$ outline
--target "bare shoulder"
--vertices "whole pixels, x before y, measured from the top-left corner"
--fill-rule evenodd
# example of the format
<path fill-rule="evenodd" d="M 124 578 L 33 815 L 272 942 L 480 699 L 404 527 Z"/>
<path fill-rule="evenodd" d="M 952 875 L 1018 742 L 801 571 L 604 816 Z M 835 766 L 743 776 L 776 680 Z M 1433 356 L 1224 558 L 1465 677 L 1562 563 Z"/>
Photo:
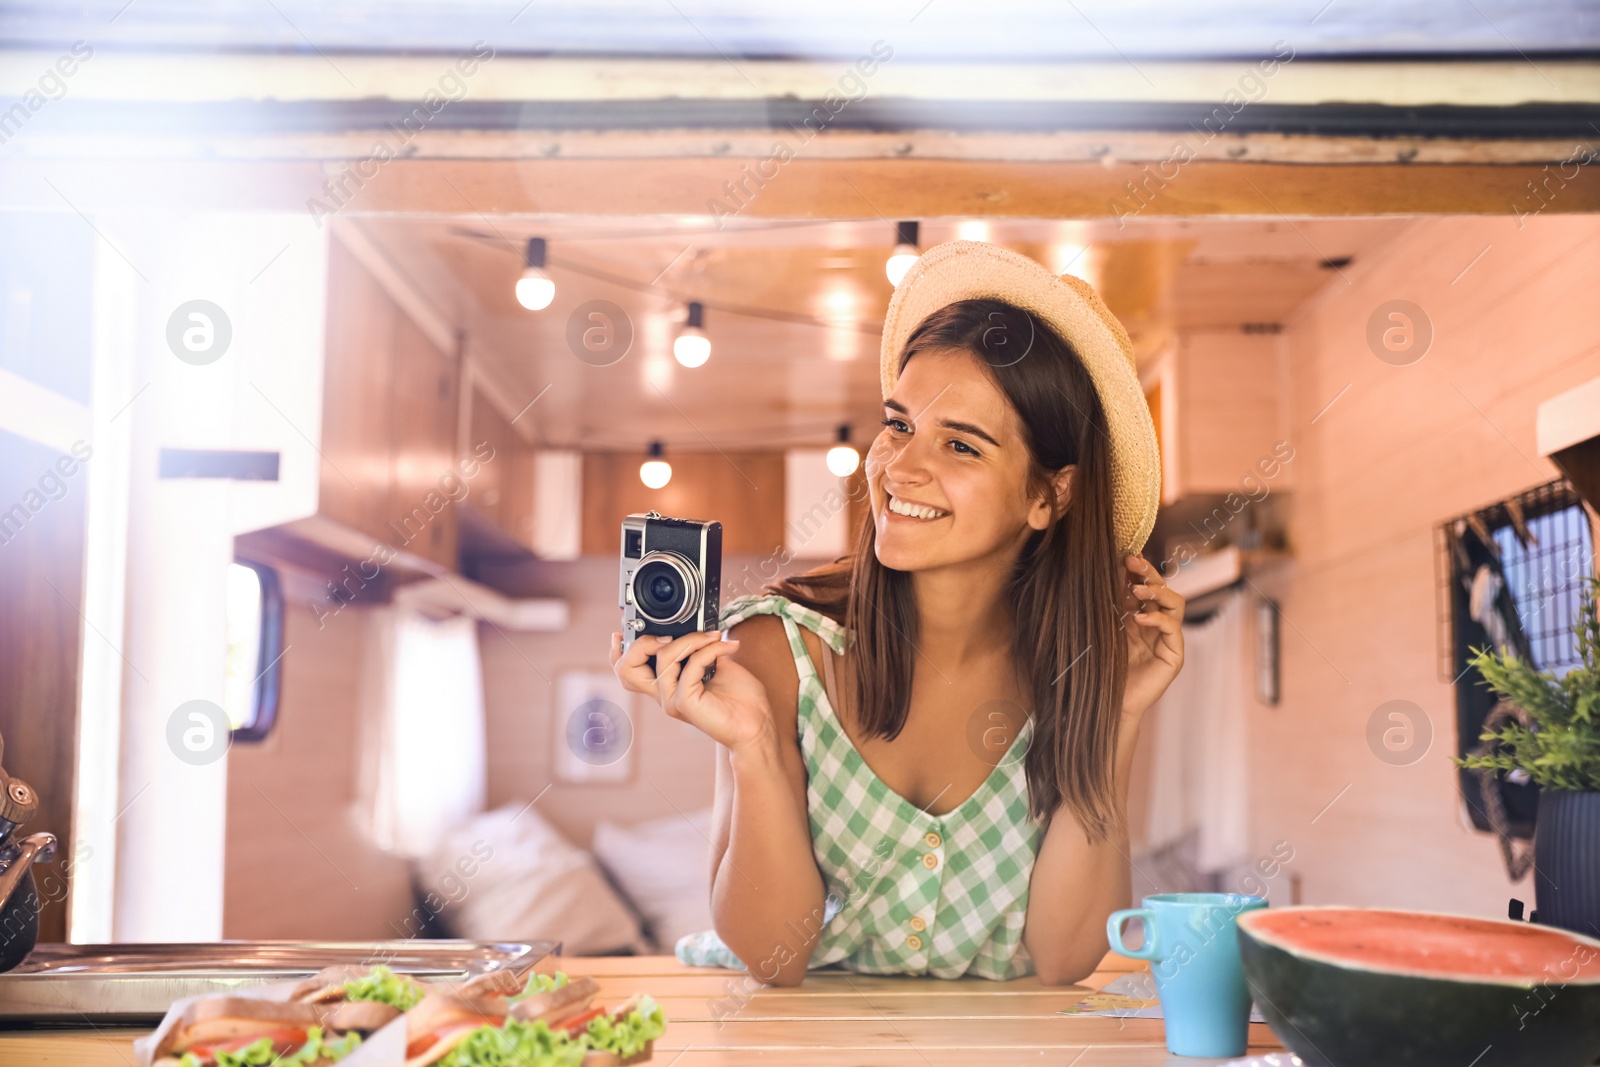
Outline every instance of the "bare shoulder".
<path fill-rule="evenodd" d="M 741 641 L 741 648 L 737 656 L 747 668 L 755 670 L 757 664 L 773 663 L 780 666 L 787 665 L 790 674 L 798 680 L 783 621 L 778 615 L 758 614 L 749 617 L 731 627 L 728 632 L 730 638 Z"/>
<path fill-rule="evenodd" d="M 780 726 L 785 726 L 785 734 L 793 734 L 797 710 L 799 676 L 782 618 L 774 615 L 755 615 L 736 624 L 727 630 L 729 638 L 740 641 L 740 650 L 731 657 L 757 677 L 767 689 L 769 703 Z"/>

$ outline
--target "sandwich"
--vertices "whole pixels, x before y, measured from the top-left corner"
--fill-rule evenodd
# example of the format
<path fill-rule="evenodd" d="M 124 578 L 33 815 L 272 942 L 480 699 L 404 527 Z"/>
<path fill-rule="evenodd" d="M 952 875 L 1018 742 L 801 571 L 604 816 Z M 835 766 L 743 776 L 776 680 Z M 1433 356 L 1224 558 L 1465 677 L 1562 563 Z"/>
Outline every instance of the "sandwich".
<path fill-rule="evenodd" d="M 642 1062 L 650 1057 L 652 1041 L 666 1030 L 663 1009 L 647 995 L 634 996 L 610 1011 L 595 1003 L 601 990 L 593 978 L 570 980 L 560 972 L 554 977 L 535 973 L 521 992 L 507 997 L 466 997 L 432 993 L 407 1014 L 407 1067 L 587 1067 Z"/>
<path fill-rule="evenodd" d="M 258 998 L 224 996 L 197 999 L 181 1012 L 169 1014 L 153 1036 L 153 1067 L 326 1067 L 348 1056 L 361 1042 L 363 1034 L 379 1029 L 399 1015 L 391 1006 L 368 1002 L 348 1002 L 331 1005 L 277 1002 Z"/>
<path fill-rule="evenodd" d="M 384 965 L 367 967 L 345 965 L 326 968 L 297 985 L 288 996 L 291 1002 L 326 1004 L 346 1002 L 367 1002 L 387 1005 L 395 1009 L 395 1015 L 408 1011 L 423 999 L 427 991 L 422 983 L 407 975 L 397 974 Z"/>

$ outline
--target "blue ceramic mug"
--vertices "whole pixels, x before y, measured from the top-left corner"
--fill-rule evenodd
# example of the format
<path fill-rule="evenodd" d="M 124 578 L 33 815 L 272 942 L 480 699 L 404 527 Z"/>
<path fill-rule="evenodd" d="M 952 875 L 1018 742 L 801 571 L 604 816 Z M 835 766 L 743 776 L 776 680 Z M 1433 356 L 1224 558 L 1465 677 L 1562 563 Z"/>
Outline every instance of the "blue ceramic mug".
<path fill-rule="evenodd" d="M 1222 1058 L 1243 1056 L 1246 1048 L 1251 1000 L 1241 965 L 1236 926 L 1238 914 L 1267 906 L 1267 900 L 1257 896 L 1225 893 L 1172 893 L 1145 897 L 1141 908 L 1116 911 L 1107 920 L 1107 936 L 1111 948 L 1122 955 L 1149 961 L 1164 1018 L 1168 1051 L 1181 1056 Z M 1122 938 L 1123 926 L 1131 918 L 1143 920 L 1144 942 L 1137 950 L 1124 946 Z"/>

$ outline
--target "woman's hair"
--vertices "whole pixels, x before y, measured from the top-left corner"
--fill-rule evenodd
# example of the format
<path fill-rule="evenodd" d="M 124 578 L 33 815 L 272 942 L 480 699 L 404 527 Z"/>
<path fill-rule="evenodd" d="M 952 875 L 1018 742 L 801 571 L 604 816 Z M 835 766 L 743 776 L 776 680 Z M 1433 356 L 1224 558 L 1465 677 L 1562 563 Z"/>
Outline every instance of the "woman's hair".
<path fill-rule="evenodd" d="M 1122 827 L 1113 787 L 1113 769 L 1128 654 L 1118 614 L 1124 568 L 1114 533 L 1109 426 L 1090 374 L 1073 348 L 1042 321 L 1015 306 L 991 298 L 952 302 L 924 319 L 909 337 L 900 356 L 899 367 L 921 352 L 956 349 L 977 357 L 1016 411 L 1030 452 L 1028 491 L 1052 495 L 1051 474 L 1073 464 L 1069 507 L 1046 529 L 1032 532 L 1022 548 L 1005 600 L 1013 609 L 1013 660 L 1024 692 L 1031 696 L 1034 736 L 1024 759 L 1032 817 L 1042 820 L 1065 802 L 1093 842 Z M 772 584 L 771 590 L 840 621 L 853 635 L 855 708 L 864 734 L 893 740 L 906 723 L 912 684 L 919 622 L 909 574 L 883 566 L 874 552 L 875 525 L 863 522 L 854 555 Z"/>

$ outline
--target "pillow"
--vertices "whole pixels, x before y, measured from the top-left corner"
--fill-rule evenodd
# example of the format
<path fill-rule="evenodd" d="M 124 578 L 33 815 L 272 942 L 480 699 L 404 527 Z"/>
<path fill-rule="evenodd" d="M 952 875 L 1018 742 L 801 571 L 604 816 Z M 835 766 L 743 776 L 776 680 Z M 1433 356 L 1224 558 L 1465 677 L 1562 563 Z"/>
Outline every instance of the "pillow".
<path fill-rule="evenodd" d="M 686 814 L 674 814 L 626 827 L 603 821 L 596 825 L 592 846 L 594 854 L 644 918 L 656 952 L 671 954 L 680 936 L 712 928 L 709 872 L 711 807 Z"/>
<path fill-rule="evenodd" d="M 516 801 L 495 810 L 475 816 L 442 836 L 438 844 L 417 862 L 417 877 L 425 893 L 434 894 L 443 920 L 457 937 L 483 941 L 546 939 L 561 941 L 564 955 L 592 955 L 649 951 L 638 920 L 608 883 L 590 854 L 569 842 L 525 801 Z"/>

